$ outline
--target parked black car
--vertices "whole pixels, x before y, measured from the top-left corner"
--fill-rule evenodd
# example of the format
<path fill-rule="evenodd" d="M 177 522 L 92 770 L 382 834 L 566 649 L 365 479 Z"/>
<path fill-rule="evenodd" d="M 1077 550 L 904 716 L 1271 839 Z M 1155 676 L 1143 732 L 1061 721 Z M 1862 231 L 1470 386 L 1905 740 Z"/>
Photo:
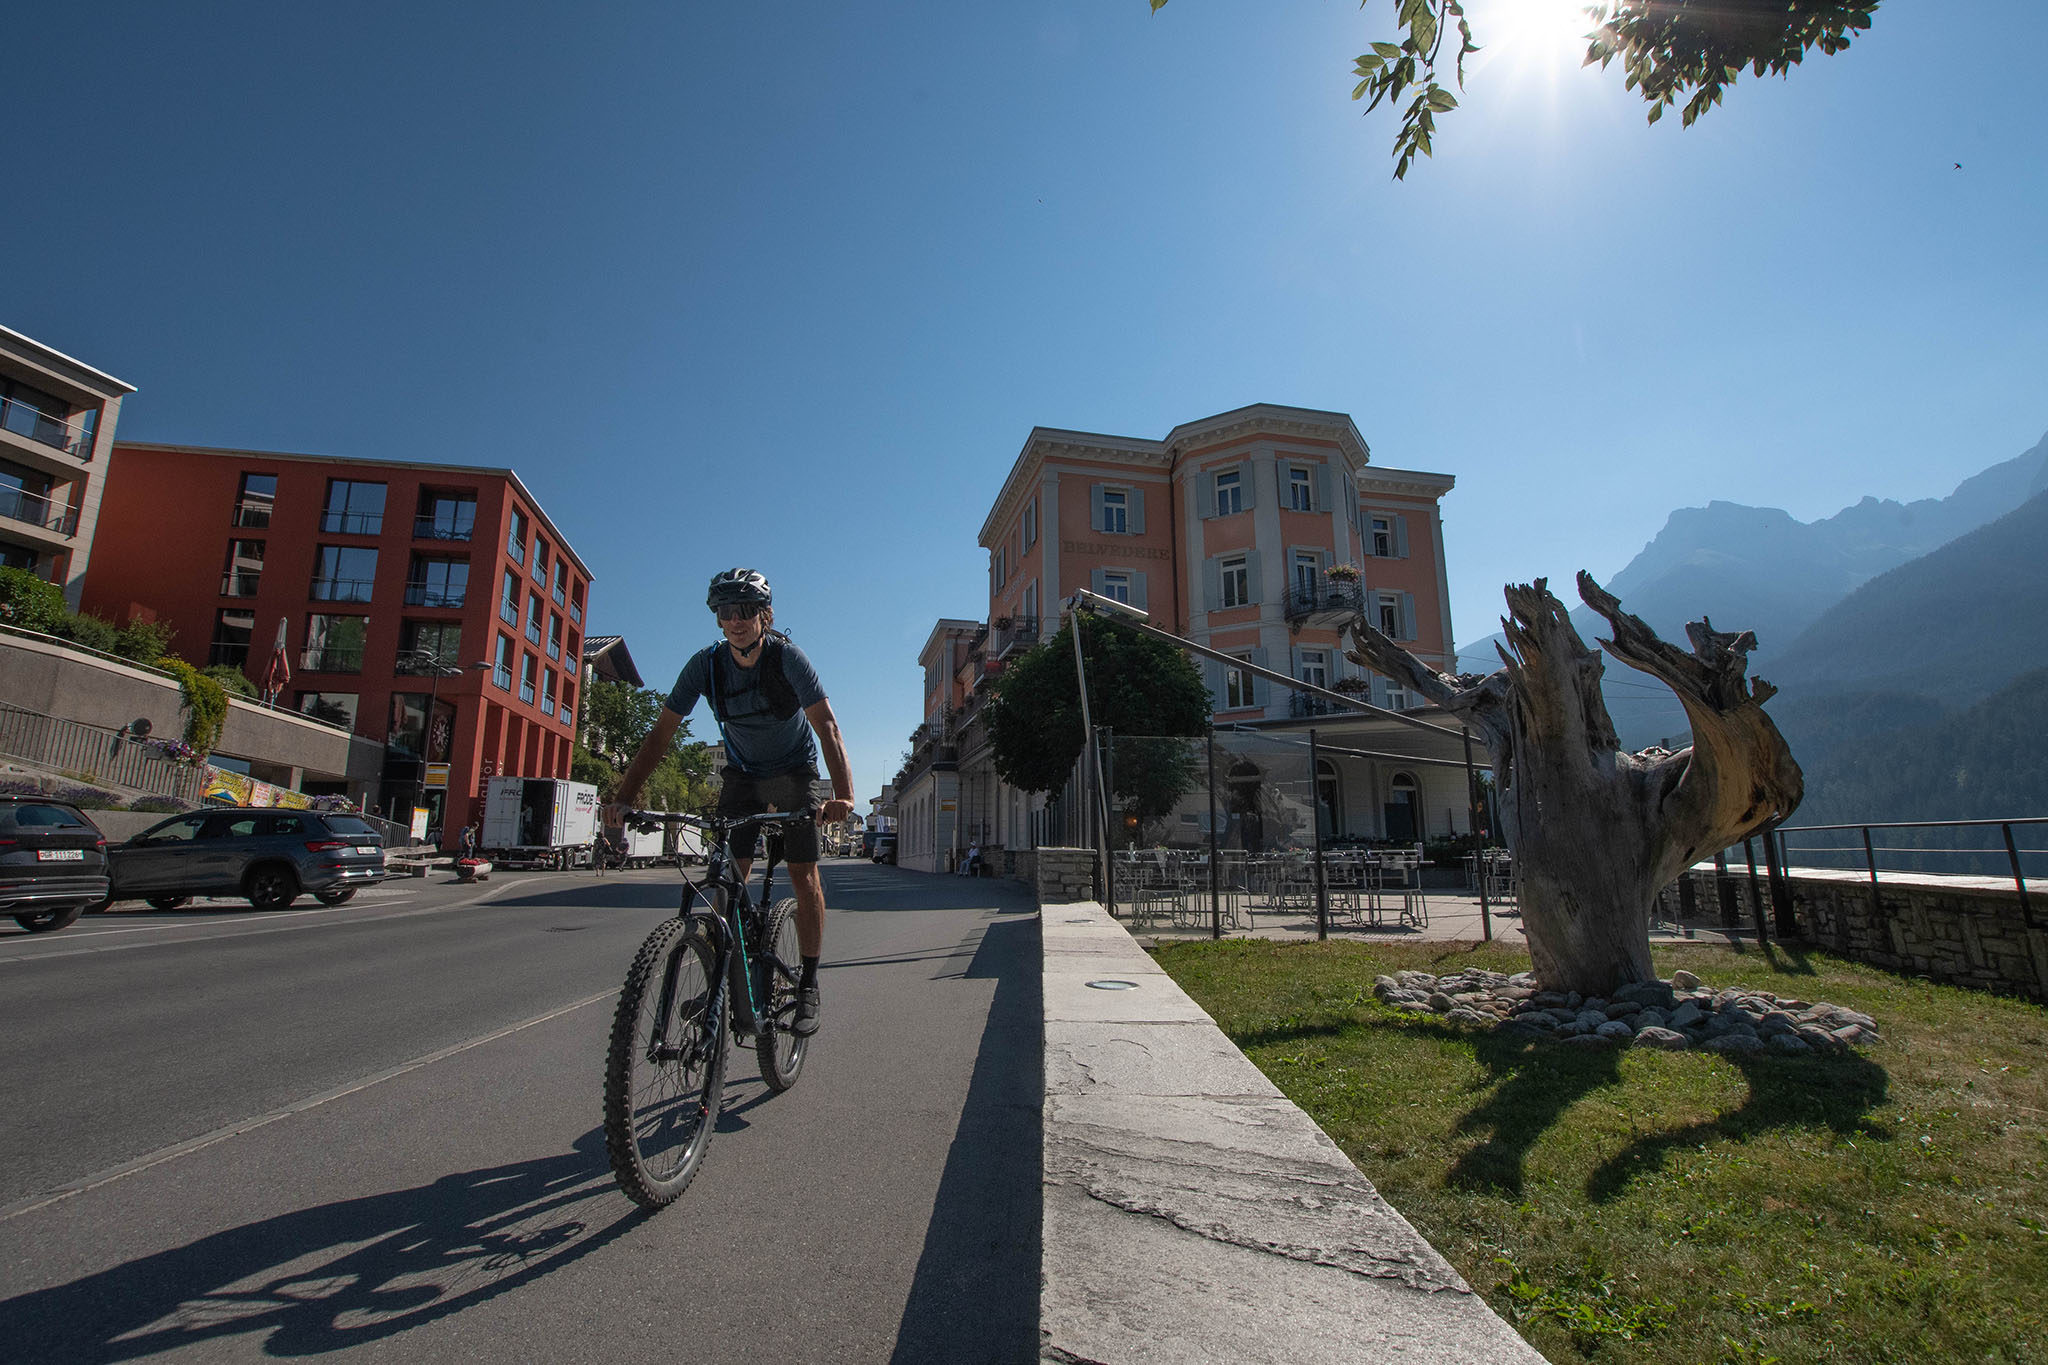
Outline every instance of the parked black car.
<path fill-rule="evenodd" d="M 89 906 L 105 901 L 109 886 L 106 841 L 97 827 L 76 806 L 36 796 L 0 796 L 0 912 L 11 913 L 16 922 L 31 932 L 49 932 L 68 927 Z"/>
<path fill-rule="evenodd" d="M 361 886 L 382 880 L 386 876 L 383 839 L 360 815 L 276 808 L 213 808 L 167 819 L 109 850 L 113 899 L 143 899 L 157 909 L 174 909 L 196 895 L 244 896 L 259 909 L 282 909 L 306 891 L 328 906 L 348 901 Z"/>

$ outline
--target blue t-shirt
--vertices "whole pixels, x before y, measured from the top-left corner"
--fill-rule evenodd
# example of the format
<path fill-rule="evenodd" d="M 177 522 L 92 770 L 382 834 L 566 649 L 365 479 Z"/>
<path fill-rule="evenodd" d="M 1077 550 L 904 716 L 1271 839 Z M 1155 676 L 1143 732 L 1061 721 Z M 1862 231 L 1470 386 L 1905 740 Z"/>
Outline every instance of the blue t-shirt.
<path fill-rule="evenodd" d="M 786 641 L 782 644 L 783 675 L 794 692 L 799 709 L 786 719 L 774 716 L 767 693 L 762 689 L 760 659 L 754 667 L 740 667 L 724 640 L 698 652 L 684 665 L 665 704 L 667 709 L 686 719 L 699 701 L 712 695 L 712 668 L 718 669 L 717 682 L 727 716 L 723 734 L 728 764 L 753 777 L 774 777 L 806 768 L 816 771 L 818 760 L 816 744 L 803 710 L 826 697 L 813 665 L 798 647 Z"/>

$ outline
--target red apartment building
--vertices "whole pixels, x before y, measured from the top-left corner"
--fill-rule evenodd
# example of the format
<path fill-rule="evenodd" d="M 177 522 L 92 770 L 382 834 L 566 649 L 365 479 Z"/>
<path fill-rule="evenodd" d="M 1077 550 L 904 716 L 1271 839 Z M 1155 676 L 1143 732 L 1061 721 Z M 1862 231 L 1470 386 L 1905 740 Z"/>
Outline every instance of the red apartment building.
<path fill-rule="evenodd" d="M 403 823 L 420 804 L 445 844 L 478 815 L 481 779 L 493 775 L 564 777 L 569 775 L 590 573 L 513 471 L 118 441 L 108 463 L 83 607 L 119 622 L 139 612 L 175 628 L 174 651 L 195 663 L 236 665 L 259 687 L 280 683 L 280 703 L 334 721 L 386 746 L 378 782 L 328 785 Z M 290 677 L 272 669 L 280 649 Z"/>
<path fill-rule="evenodd" d="M 1057 631 L 1061 601 L 1082 588 L 1144 608 L 1156 625 L 1196 642 L 1322 687 L 1350 690 L 1386 710 L 1410 710 L 1418 699 L 1345 657 L 1341 630 L 1358 608 L 1427 663 L 1449 671 L 1454 655 L 1440 500 L 1456 483 L 1450 475 L 1375 467 L 1366 443 L 1347 414 L 1260 403 L 1181 425 L 1159 440 L 1043 428 L 1031 431 L 980 530 L 979 543 L 990 554 L 987 624 L 941 620 L 921 655 L 926 681 L 925 717 L 897 783 L 902 864 L 944 871 L 949 855 L 975 840 L 986 850 L 1031 847 L 1037 798 L 1008 789 L 995 777 L 976 718 L 987 684 L 1009 657 Z M 1463 776 L 1420 762 L 1404 765 L 1338 758 L 1318 776 L 1327 834 L 1419 839 L 1464 822 Z M 1229 666 L 1202 660 L 1218 726 L 1249 729 L 1355 722 L 1332 704 Z"/>

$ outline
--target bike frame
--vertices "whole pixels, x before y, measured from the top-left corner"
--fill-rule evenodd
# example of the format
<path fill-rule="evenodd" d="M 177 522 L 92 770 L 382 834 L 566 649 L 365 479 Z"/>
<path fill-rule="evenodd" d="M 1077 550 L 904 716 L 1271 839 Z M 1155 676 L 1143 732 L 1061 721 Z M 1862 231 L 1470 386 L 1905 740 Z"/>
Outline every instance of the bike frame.
<path fill-rule="evenodd" d="M 681 872 L 684 888 L 676 918 L 702 922 L 715 951 L 713 1010 L 727 1010 L 735 1033 L 757 1035 L 761 1027 L 752 964 L 749 959 L 749 931 L 757 928 L 761 907 L 771 903 L 773 874 L 780 857 L 779 831 L 769 836 L 761 902 L 757 905 L 739 876 L 727 839 L 732 829 L 751 823 L 782 825 L 810 817 L 809 812 L 756 814 L 736 817 L 703 818 L 651 812 L 633 814 L 667 823 L 689 823 L 717 837 L 708 855 L 702 884 Z M 661 984 L 657 1030 L 649 1045 L 657 1055 L 670 1051 L 666 1037 L 667 1022 L 674 1017 L 676 979 L 679 959 L 671 959 Z"/>

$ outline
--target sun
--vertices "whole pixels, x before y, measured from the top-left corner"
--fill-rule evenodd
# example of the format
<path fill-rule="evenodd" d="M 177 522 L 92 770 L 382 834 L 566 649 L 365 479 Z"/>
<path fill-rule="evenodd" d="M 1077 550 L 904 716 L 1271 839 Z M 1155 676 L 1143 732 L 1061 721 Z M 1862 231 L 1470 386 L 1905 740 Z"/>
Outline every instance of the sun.
<path fill-rule="evenodd" d="M 1475 5 L 1472 20 L 1476 42 L 1499 57 L 1522 67 L 1576 67 L 1585 58 L 1586 36 L 1596 25 L 1587 12 L 1591 0 L 1495 0 L 1481 9 Z"/>

